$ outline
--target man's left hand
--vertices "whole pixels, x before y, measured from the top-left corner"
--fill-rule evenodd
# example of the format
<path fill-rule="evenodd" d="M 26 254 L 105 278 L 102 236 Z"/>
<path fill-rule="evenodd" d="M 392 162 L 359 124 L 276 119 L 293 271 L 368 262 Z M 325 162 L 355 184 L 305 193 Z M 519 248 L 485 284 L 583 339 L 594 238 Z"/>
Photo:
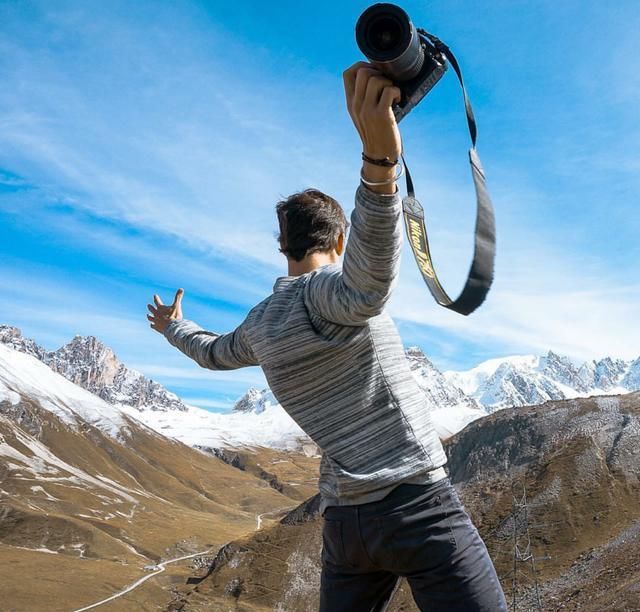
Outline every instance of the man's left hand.
<path fill-rule="evenodd" d="M 184 294 L 184 290 L 180 287 L 177 291 L 172 304 L 168 306 L 164 305 L 157 293 L 153 296 L 155 307 L 151 304 L 146 305 L 151 314 L 147 314 L 147 318 L 150 322 L 150 327 L 160 333 L 164 333 L 165 329 L 172 320 L 183 320 L 181 304 L 182 298 Z"/>

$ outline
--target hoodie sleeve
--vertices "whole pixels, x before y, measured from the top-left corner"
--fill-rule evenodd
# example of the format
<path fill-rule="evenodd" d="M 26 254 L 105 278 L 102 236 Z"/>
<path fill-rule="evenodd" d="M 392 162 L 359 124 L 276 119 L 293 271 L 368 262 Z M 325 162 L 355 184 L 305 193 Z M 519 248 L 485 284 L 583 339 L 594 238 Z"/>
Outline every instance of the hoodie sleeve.
<path fill-rule="evenodd" d="M 229 370 L 243 367 L 259 365 L 248 341 L 244 327 L 246 321 L 232 332 L 221 334 L 205 330 L 195 323 L 189 320 L 184 319 L 179 321 L 172 321 L 165 330 L 164 335 L 170 343 L 202 367 L 213 370 Z"/>
<path fill-rule="evenodd" d="M 401 225 L 402 207 L 399 191 L 393 194 L 378 194 L 361 183 L 357 189 L 355 197 L 355 207 L 351 216 L 351 232 L 346 246 L 342 268 L 331 266 L 320 268 L 317 273 L 312 275 L 306 286 L 305 300 L 309 309 L 322 317 L 335 323 L 347 325 L 364 325 L 368 319 L 381 313 L 396 284 L 399 271 L 402 242 L 402 229 Z"/>

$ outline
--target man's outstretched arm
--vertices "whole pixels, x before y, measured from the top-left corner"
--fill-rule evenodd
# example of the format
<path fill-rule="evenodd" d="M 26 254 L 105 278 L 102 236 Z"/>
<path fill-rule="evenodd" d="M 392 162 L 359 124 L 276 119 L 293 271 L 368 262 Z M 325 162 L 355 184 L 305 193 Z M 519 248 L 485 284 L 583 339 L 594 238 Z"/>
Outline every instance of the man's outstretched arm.
<path fill-rule="evenodd" d="M 223 334 L 207 331 L 192 321 L 184 319 L 182 313 L 182 298 L 185 292 L 180 288 L 176 294 L 173 304 L 169 306 L 164 305 L 158 295 L 154 295 L 155 306 L 148 304 L 148 308 L 151 314 L 147 315 L 151 328 L 163 334 L 171 344 L 196 362 L 202 367 L 214 370 L 226 370 L 249 366 L 259 365 L 249 344 L 242 324 L 232 332 Z"/>

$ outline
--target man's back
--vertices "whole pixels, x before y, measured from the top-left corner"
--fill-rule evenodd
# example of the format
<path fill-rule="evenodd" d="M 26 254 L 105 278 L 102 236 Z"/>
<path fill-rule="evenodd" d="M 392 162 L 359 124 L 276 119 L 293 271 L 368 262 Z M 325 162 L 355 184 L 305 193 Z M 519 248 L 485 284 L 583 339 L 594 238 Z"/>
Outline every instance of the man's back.
<path fill-rule="evenodd" d="M 275 396 L 289 414 L 323 451 L 319 488 L 325 505 L 358 503 L 379 498 L 400 481 L 426 482 L 445 475 L 444 470 L 432 471 L 446 464 L 446 457 L 427 410 L 424 395 L 412 376 L 398 331 L 384 306 L 396 282 L 401 252 L 400 197 L 396 194 L 376 194 L 362 185 L 357 188 L 351 231 L 342 267 L 331 263 L 299 276 L 278 277 L 272 295 L 253 308 L 240 326 L 231 334 L 215 335 L 186 320 L 172 322 L 165 332 L 169 341 L 207 368 L 222 369 L 260 364 Z"/>
<path fill-rule="evenodd" d="M 446 458 L 426 408 L 424 395 L 412 376 L 396 326 L 386 311 L 369 319 L 362 325 L 343 325 L 327 320 L 309 298 L 310 287 L 324 276 L 339 272 L 339 266 L 329 265 L 298 277 L 281 277 L 275 283 L 273 295 L 247 317 L 247 336 L 273 393 L 290 415 L 323 451 L 319 488 L 324 497 L 342 499 L 365 496 L 416 475 L 446 464 Z"/>

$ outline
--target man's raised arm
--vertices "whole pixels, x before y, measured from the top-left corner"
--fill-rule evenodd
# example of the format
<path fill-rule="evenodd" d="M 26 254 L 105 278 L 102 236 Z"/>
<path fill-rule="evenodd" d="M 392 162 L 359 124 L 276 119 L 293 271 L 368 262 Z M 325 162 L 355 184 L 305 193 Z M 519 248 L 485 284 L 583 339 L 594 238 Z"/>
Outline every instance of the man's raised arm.
<path fill-rule="evenodd" d="M 147 315 L 151 328 L 163 334 L 171 344 L 196 362 L 202 367 L 214 370 L 228 370 L 242 367 L 259 365 L 249 344 L 242 324 L 232 332 L 223 334 L 207 331 L 192 321 L 183 318 L 181 304 L 184 293 L 183 289 L 178 289 L 173 303 L 169 306 L 164 305 L 158 295 L 154 295 L 154 305 L 148 304 L 148 308 L 151 314 Z"/>
<path fill-rule="evenodd" d="M 351 232 L 346 246 L 342 270 L 331 267 L 322 269 L 311 279 L 307 287 L 307 302 L 310 308 L 321 316 L 336 323 L 348 325 L 361 325 L 381 312 L 395 285 L 399 271 L 402 238 L 401 215 L 401 199 L 395 182 L 396 166 L 384 166 L 364 160 L 361 176 L 363 180 L 356 191 L 355 207 L 351 216 Z M 360 136 L 365 157 L 375 160 L 399 160 L 401 152 L 401 139 L 391 104 L 400 100 L 400 90 L 369 63 L 359 61 L 343 73 L 348 111 Z"/>

